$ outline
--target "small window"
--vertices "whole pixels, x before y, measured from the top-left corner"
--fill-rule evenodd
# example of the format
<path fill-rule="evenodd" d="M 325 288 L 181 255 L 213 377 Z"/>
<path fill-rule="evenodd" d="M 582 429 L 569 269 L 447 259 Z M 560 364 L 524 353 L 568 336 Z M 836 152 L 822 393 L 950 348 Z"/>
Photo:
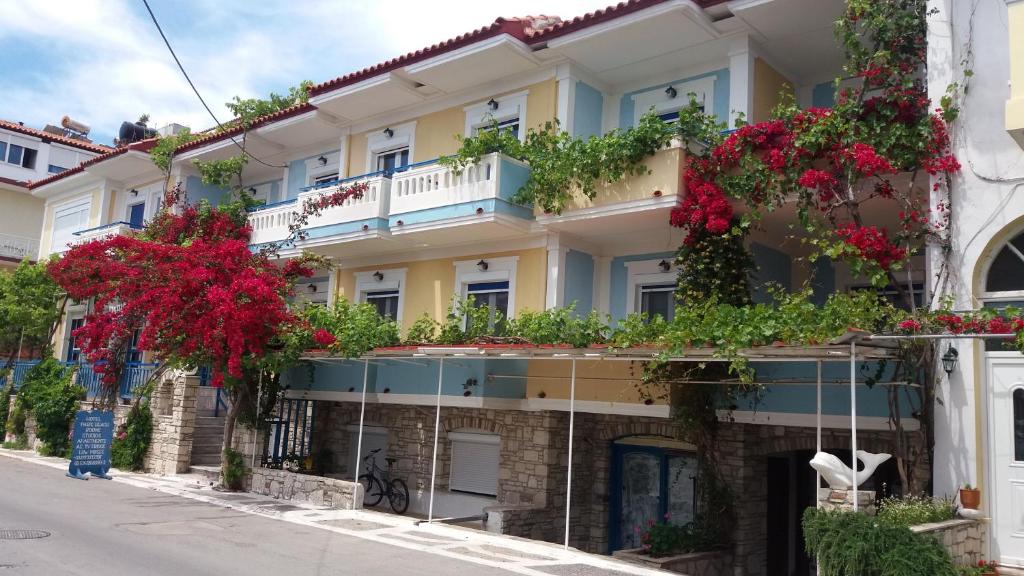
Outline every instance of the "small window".
<path fill-rule="evenodd" d="M 7 145 L 7 143 L 5 142 L 0 141 L 0 161 L 4 161 L 6 157 Z"/>
<path fill-rule="evenodd" d="M 312 186 L 317 187 L 324 187 L 332 183 L 336 182 L 338 178 L 337 174 L 333 173 L 327 174 L 315 177 L 313 180 Z"/>
<path fill-rule="evenodd" d="M 139 341 L 141 333 L 141 329 L 137 329 L 132 332 L 126 352 L 126 363 L 140 363 L 142 360 L 142 350 L 139 349 Z"/>
<path fill-rule="evenodd" d="M 28 169 L 35 169 L 37 155 L 37 151 L 35 149 L 25 148 L 22 157 L 21 166 Z"/>
<path fill-rule="evenodd" d="M 81 357 L 81 350 L 74 335 L 74 331 L 84 326 L 84 318 L 75 318 L 70 320 L 67 333 L 67 346 L 65 356 L 66 361 L 72 363 L 76 363 L 80 361 Z"/>
<path fill-rule="evenodd" d="M 22 162 L 24 149 L 23 147 L 12 143 L 9 147 L 7 158 L 7 162 L 13 164 L 20 166 Z"/>
<path fill-rule="evenodd" d="M 1014 442 L 1014 461 L 1020 462 L 1024 462 L 1024 389 L 1020 388 L 1016 388 L 1013 392 L 1012 398 L 1013 402 L 1013 420 Z"/>
<path fill-rule="evenodd" d="M 676 284 L 669 284 L 658 284 L 642 285 L 639 287 L 640 295 L 640 312 L 646 314 L 649 319 L 658 314 L 667 321 L 672 321 L 674 317 Z"/>
<path fill-rule="evenodd" d="M 365 292 L 365 298 L 366 302 L 375 306 L 379 315 L 386 318 L 397 319 L 399 295 L 399 290 L 381 290 L 383 291 Z"/>
<path fill-rule="evenodd" d="M 451 444 L 451 472 L 449 484 L 450 490 L 454 491 L 493 496 L 497 496 L 498 482 L 498 472 L 500 464 L 500 435 L 457 431 L 448 433 Z"/>
<path fill-rule="evenodd" d="M 475 308 L 490 307 L 489 326 L 494 329 L 499 311 L 503 320 L 508 317 L 509 281 L 500 281 L 498 282 L 488 282 L 472 283 L 467 286 L 467 296 L 473 297 Z"/>
<path fill-rule="evenodd" d="M 1024 233 L 1006 243 L 993 260 L 988 271 L 986 279 L 986 292 L 1024 291 Z"/>
<path fill-rule="evenodd" d="M 48 174 L 58 174 L 68 169 L 67 168 L 55 165 L 50 164 L 48 167 Z"/>
<path fill-rule="evenodd" d="M 520 119 L 519 116 L 501 121 L 499 121 L 496 126 L 492 121 L 476 128 L 477 133 L 496 130 L 499 132 L 509 132 L 518 139 L 520 133 Z"/>
<path fill-rule="evenodd" d="M 399 168 L 408 166 L 409 162 L 409 147 L 405 147 L 376 154 L 376 170 L 380 172 L 390 173 Z"/>

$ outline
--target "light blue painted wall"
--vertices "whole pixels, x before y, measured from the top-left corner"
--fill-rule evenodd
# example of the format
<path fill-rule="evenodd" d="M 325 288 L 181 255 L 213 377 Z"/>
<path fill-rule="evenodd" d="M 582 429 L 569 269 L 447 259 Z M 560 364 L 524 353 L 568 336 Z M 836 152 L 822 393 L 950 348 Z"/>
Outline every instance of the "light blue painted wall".
<path fill-rule="evenodd" d="M 515 194 L 524 186 L 530 176 L 530 168 L 517 162 L 502 158 L 500 162 L 500 175 L 498 197 L 509 202 Z"/>
<path fill-rule="evenodd" d="M 751 243 L 751 251 L 756 268 L 751 285 L 752 291 L 751 298 L 756 303 L 766 303 L 771 301 L 769 294 L 765 288 L 768 283 L 777 283 L 787 290 L 791 290 L 791 282 L 792 274 L 790 257 L 782 252 L 758 243 Z"/>
<path fill-rule="evenodd" d="M 835 90 L 833 82 L 826 82 L 815 85 L 812 90 L 812 107 L 821 108 L 830 108 L 834 106 L 834 100 Z"/>
<path fill-rule="evenodd" d="M 271 189 L 269 194 L 268 203 L 272 202 L 276 202 L 284 199 L 280 193 L 281 186 L 280 185 L 280 181 L 275 181 L 271 183 Z"/>
<path fill-rule="evenodd" d="M 728 122 L 729 110 L 729 98 L 730 92 L 729 88 L 730 76 L 728 68 L 656 85 L 649 86 L 642 89 L 623 94 L 620 104 L 620 128 L 630 128 L 634 122 L 634 102 L 632 97 L 639 93 L 645 92 L 655 89 L 663 89 L 672 84 L 677 84 L 711 76 L 715 77 L 713 111 L 720 122 Z M 676 98 L 686 98 L 686 94 L 679 94 Z"/>
<path fill-rule="evenodd" d="M 674 257 L 674 252 L 661 252 L 659 253 L 641 254 L 615 257 L 611 260 L 610 283 L 610 305 L 609 310 L 613 322 L 623 319 L 631 312 L 626 310 L 626 298 L 628 271 L 626 267 L 627 262 L 646 260 L 658 260 L 665 259 L 671 261 Z"/>
<path fill-rule="evenodd" d="M 811 283 L 813 293 L 811 298 L 812 302 L 818 305 L 823 305 L 831 294 L 835 292 L 836 287 L 835 274 L 835 269 L 830 259 L 823 257 L 816 260 L 813 264 L 813 269 L 814 277 Z"/>
<path fill-rule="evenodd" d="M 581 81 L 577 81 L 575 88 L 575 95 L 573 119 L 573 135 L 584 139 L 602 134 L 603 96 L 600 91 Z"/>
<path fill-rule="evenodd" d="M 197 203 L 201 200 L 206 200 L 215 206 L 227 198 L 230 192 L 218 187 L 204 184 L 199 176 L 188 176 L 186 179 L 186 190 L 189 202 L 193 203 Z"/>
<path fill-rule="evenodd" d="M 287 189 L 285 198 L 296 198 L 301 188 L 306 185 L 306 167 L 305 163 L 306 159 L 300 159 L 289 162 Z"/>
<path fill-rule="evenodd" d="M 586 316 L 593 308 L 593 298 L 594 258 L 589 254 L 574 250 L 569 250 L 566 255 L 565 264 L 565 277 L 564 302 L 566 306 L 576 301 L 576 311 L 579 316 Z"/>

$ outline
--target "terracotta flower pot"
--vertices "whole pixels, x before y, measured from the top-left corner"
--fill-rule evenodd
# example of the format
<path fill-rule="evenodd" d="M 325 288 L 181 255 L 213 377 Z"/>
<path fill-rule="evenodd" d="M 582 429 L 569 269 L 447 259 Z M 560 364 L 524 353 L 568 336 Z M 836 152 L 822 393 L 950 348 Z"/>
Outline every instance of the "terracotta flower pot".
<path fill-rule="evenodd" d="M 981 492 L 977 489 L 960 489 L 959 492 L 960 503 L 963 508 L 975 510 L 979 507 L 981 500 Z"/>

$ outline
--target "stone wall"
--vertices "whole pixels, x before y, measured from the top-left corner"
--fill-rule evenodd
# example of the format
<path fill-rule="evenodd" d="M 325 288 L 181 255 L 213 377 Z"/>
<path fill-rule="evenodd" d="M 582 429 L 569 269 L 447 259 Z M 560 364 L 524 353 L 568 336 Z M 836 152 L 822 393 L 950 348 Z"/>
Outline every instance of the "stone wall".
<path fill-rule="evenodd" d="M 614 557 L 634 564 L 690 576 L 726 576 L 732 574 L 733 559 L 729 553 L 716 551 L 684 554 L 661 557 L 652 557 L 642 553 L 642 549 L 630 549 L 613 552 Z"/>
<path fill-rule="evenodd" d="M 948 521 L 911 526 L 911 530 L 917 533 L 930 534 L 936 537 L 939 541 L 949 552 L 956 566 L 975 566 L 979 560 L 985 559 L 984 553 L 988 527 L 986 523 L 967 519 L 954 519 Z"/>
<path fill-rule="evenodd" d="M 197 376 L 189 375 L 179 371 L 170 371 L 163 374 L 154 391 L 151 401 L 154 422 L 152 440 L 144 462 L 145 471 L 159 474 L 169 475 L 187 472 L 190 464 L 191 450 L 196 414 L 196 399 L 199 380 Z"/>
<path fill-rule="evenodd" d="M 297 473 L 276 469 L 256 468 L 251 471 L 250 491 L 257 494 L 267 495 L 279 499 L 291 501 L 307 502 L 315 505 L 343 509 L 361 508 L 363 499 L 362 486 L 354 482 Z"/>

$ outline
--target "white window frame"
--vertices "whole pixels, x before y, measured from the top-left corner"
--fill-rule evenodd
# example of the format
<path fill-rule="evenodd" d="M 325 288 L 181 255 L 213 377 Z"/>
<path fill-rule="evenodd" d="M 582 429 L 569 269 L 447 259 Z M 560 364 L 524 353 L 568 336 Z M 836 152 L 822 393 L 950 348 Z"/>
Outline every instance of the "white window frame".
<path fill-rule="evenodd" d="M 53 210 L 53 216 L 51 234 L 51 240 L 50 253 L 62 253 L 66 250 L 65 244 L 72 243 L 75 239 L 74 233 L 81 230 L 73 230 L 67 234 L 67 242 L 59 241 L 57 223 L 59 213 L 72 211 L 75 212 L 86 211 L 86 221 L 84 229 L 88 229 L 91 216 L 92 194 L 83 198 L 78 198 L 54 205 Z"/>
<path fill-rule="evenodd" d="M 497 110 L 492 110 L 488 104 L 489 100 L 464 107 L 465 117 L 465 129 L 464 133 L 466 137 L 474 136 L 479 129 L 487 127 L 494 121 L 501 122 L 518 118 L 519 122 L 518 139 L 525 142 L 526 130 L 526 116 L 528 91 L 521 92 L 493 98 L 498 104 Z"/>
<path fill-rule="evenodd" d="M 414 163 L 414 148 L 416 120 L 399 125 L 387 126 L 366 134 L 367 144 L 366 164 L 364 173 L 368 174 L 376 171 L 377 158 L 378 154 L 389 152 L 399 148 L 409 148 L 409 163 Z M 388 137 L 383 131 L 388 128 L 392 131 L 392 136 Z"/>
<path fill-rule="evenodd" d="M 355 273 L 356 283 L 356 303 L 367 303 L 367 293 L 389 290 L 398 290 L 398 301 L 395 321 L 400 325 L 402 324 L 403 313 L 405 302 L 407 268 L 399 268 L 397 269 L 387 269 L 373 270 Z M 385 277 L 379 282 L 374 278 L 374 274 L 379 271 Z"/>
<path fill-rule="evenodd" d="M 313 186 L 318 179 L 328 175 L 332 175 L 336 178 L 340 178 L 339 168 L 340 151 L 337 150 L 323 152 L 315 156 L 305 159 L 304 163 L 306 170 L 306 186 Z M 321 166 L 319 162 L 320 157 L 326 158 L 327 162 Z M 269 202 L 269 189 L 268 191 L 268 204 Z"/>
<path fill-rule="evenodd" d="M 449 431 L 448 438 L 450 443 L 449 490 L 488 496 L 497 496 L 500 479 L 501 453 L 501 436 L 490 432 L 471 430 Z M 458 465 L 457 450 L 457 444 L 471 444 L 477 446 L 493 447 L 494 465 L 493 482 L 493 493 L 487 487 L 475 486 L 465 482 L 473 482 L 469 479 L 481 477 L 479 466 L 473 465 L 461 470 Z"/>
<path fill-rule="evenodd" d="M 708 114 L 714 114 L 714 93 L 715 75 L 686 82 L 679 82 L 645 91 L 631 96 L 634 103 L 634 117 L 633 122 L 635 126 L 641 117 L 653 108 L 656 115 L 661 115 L 675 112 L 689 105 L 689 94 L 693 93 L 696 100 L 704 105 L 704 112 Z M 670 85 L 676 90 L 676 97 L 670 98 L 665 92 Z"/>
<path fill-rule="evenodd" d="M 508 312 L 506 319 L 515 318 L 516 273 L 519 256 L 509 256 L 509 257 L 487 258 L 486 257 L 453 262 L 456 270 L 455 292 L 454 297 L 461 299 L 466 299 L 468 295 L 468 288 L 470 284 L 493 282 L 508 281 L 509 285 L 508 300 Z M 481 259 L 488 263 L 488 269 L 484 271 L 479 271 L 476 266 Z"/>
<path fill-rule="evenodd" d="M 640 287 L 648 285 L 676 283 L 678 279 L 678 269 L 670 256 L 662 259 L 635 261 L 626 262 L 627 274 L 626 307 L 627 313 L 640 313 Z M 669 271 L 663 272 L 659 265 L 662 260 L 668 261 L 670 265 Z"/>

